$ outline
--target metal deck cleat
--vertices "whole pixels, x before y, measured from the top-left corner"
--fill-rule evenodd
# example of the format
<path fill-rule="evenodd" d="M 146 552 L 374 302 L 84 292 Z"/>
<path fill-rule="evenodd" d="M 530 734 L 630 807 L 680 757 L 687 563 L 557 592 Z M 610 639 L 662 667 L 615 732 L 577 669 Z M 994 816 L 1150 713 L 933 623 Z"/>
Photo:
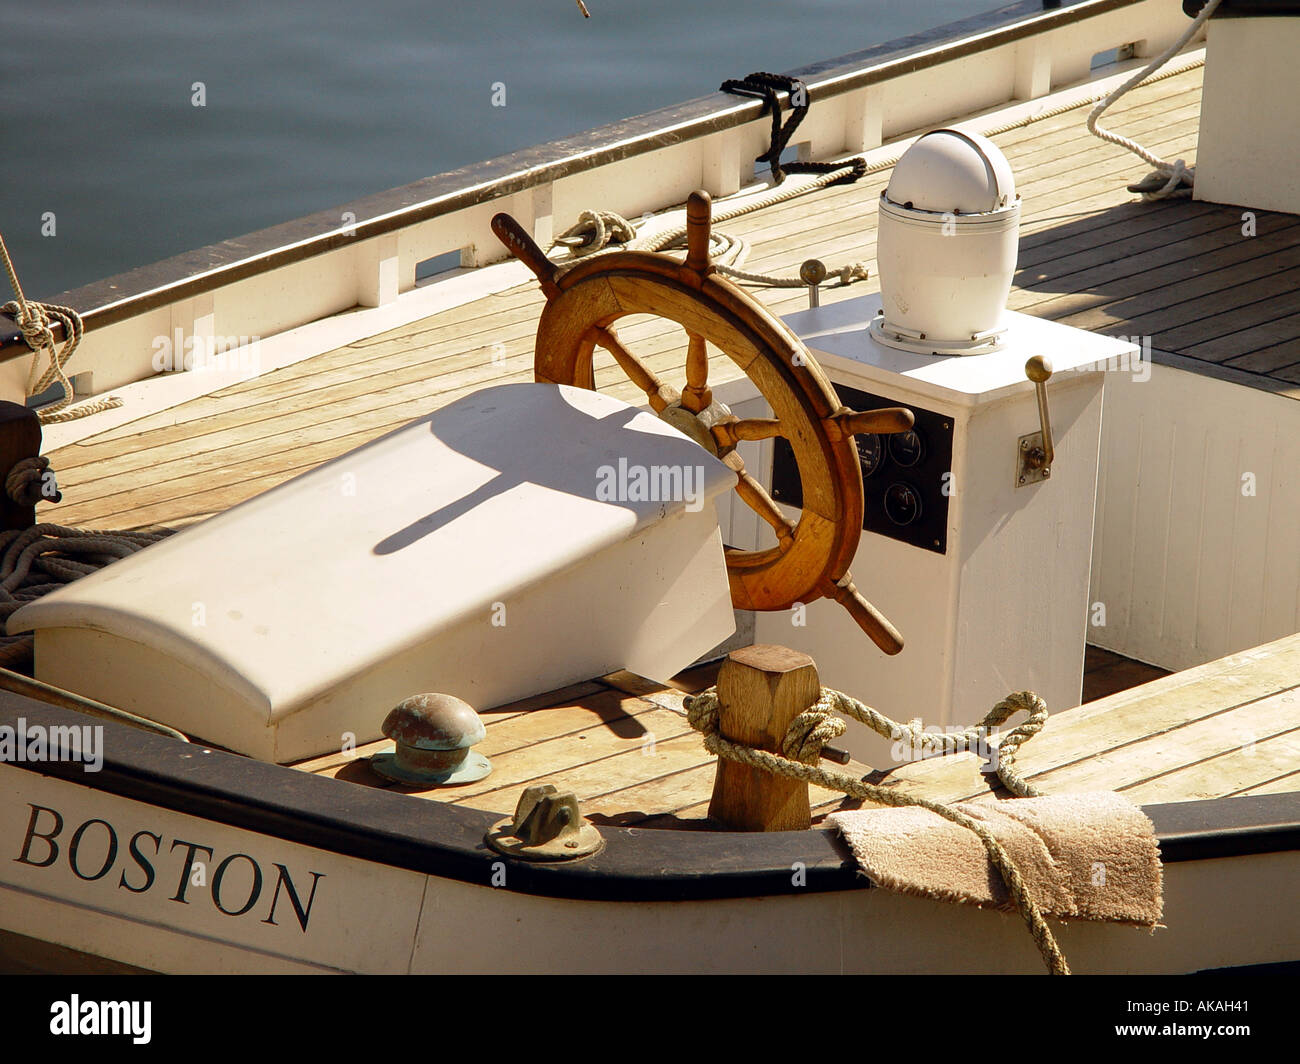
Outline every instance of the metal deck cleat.
<path fill-rule="evenodd" d="M 499 852 L 509 856 L 541 861 L 567 860 L 593 855 L 603 849 L 604 841 L 597 830 L 583 819 L 575 793 L 569 791 L 560 793 L 554 784 L 541 784 L 527 787 L 519 799 L 514 816 L 499 822 L 484 836 L 488 845 Z"/>

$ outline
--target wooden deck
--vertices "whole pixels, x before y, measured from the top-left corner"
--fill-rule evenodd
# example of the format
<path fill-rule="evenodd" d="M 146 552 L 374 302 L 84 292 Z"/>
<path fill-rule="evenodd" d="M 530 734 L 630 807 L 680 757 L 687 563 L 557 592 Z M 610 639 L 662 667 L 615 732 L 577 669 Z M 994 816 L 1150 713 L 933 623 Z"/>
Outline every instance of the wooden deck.
<path fill-rule="evenodd" d="M 57 450 L 50 455 L 66 501 L 40 510 L 42 520 L 91 527 L 182 526 L 227 508 L 486 384 L 531 380 L 532 342 L 543 299 L 536 285 L 529 283 L 316 357 Z M 1300 283 L 1300 218 L 1259 212 L 1254 236 L 1243 236 L 1242 210 L 1183 200 L 1151 204 L 1139 202 L 1123 186 L 1146 175 L 1142 161 L 1086 134 L 1084 107 L 996 137 L 1016 171 L 1024 205 L 1019 269 L 1010 307 L 1112 335 L 1150 335 L 1155 348 L 1243 371 L 1300 393 L 1300 321 L 1292 294 Z M 890 176 L 885 172 L 727 223 L 722 227 L 754 245 L 745 268 L 794 274 L 802 261 L 816 255 L 831 265 L 874 260 L 876 199 Z M 1168 157 L 1195 158 L 1201 74 L 1199 68 L 1132 92 L 1107 117 L 1108 124 Z M 679 329 L 648 320 L 619 328 L 623 338 L 671 383 L 682 385 L 685 340 Z M 642 401 L 608 356 L 598 351 L 597 383 L 603 390 Z M 785 313 L 807 305 L 803 290 L 752 289 L 774 312 Z M 825 301 L 861 295 L 878 287 L 874 278 L 848 287 L 828 286 Z M 737 376 L 736 367 L 718 355 L 710 371 L 715 382 Z M 996 112 L 983 121 L 988 129 L 999 122 Z"/>
<path fill-rule="evenodd" d="M 180 527 L 212 515 L 488 384 L 532 379 L 532 342 L 544 298 L 530 282 L 63 447 L 51 454 L 65 501 L 39 510 L 42 521 L 101 528 Z M 1241 209 L 1187 201 L 1142 204 L 1123 187 L 1146 174 L 1140 160 L 1085 133 L 1085 107 L 996 137 L 1015 168 L 1024 203 L 1019 269 L 1010 307 L 1112 335 L 1150 335 L 1154 348 L 1244 372 L 1300 397 L 1300 318 L 1291 295 L 1300 283 L 1300 218 L 1258 212 L 1253 236 L 1244 235 Z M 1020 756 L 1027 774 L 1047 789 L 1117 788 L 1139 801 L 1159 802 L 1297 788 L 1300 754 L 1299 637 L 1148 683 L 1159 672 L 1090 648 L 1086 706 L 1058 715 Z M 476 784 L 428 795 L 509 814 L 525 785 L 546 780 L 576 791 L 597 823 L 704 827 L 714 765 L 684 718 L 680 693 L 711 682 L 708 669 L 665 689 L 624 674 L 484 713 L 494 774 Z M 722 228 L 753 244 L 746 269 L 791 274 L 810 256 L 834 266 L 875 257 L 875 201 L 890 177 L 887 172 L 727 223 Z M 1166 156 L 1194 160 L 1201 73 L 1197 69 L 1134 92 L 1108 115 L 1108 124 Z M 964 755 L 895 769 L 890 783 L 953 798 L 989 793 L 973 757 Z M 621 325 L 620 335 L 671 384 L 682 386 L 685 339 L 679 329 L 648 319 Z M 363 756 L 377 746 L 302 764 L 300 768 L 374 786 L 392 786 L 370 772 Z M 598 351 L 597 386 L 628 399 L 643 400 L 608 357 Z M 777 314 L 806 306 L 803 290 L 757 288 L 756 295 Z M 862 295 L 878 287 L 873 280 L 823 291 L 826 302 Z M 720 355 L 710 365 L 714 383 L 739 375 Z M 820 791 L 819 816 L 838 806 L 840 799 Z"/>
<path fill-rule="evenodd" d="M 1175 676 L 1129 661 L 1129 679 L 1142 684 L 1052 716 L 1043 731 L 1023 746 L 1017 760 L 1027 779 L 1046 792 L 1117 789 L 1141 805 L 1300 789 L 1300 639 L 1298 635 Z M 706 829 L 717 826 L 706 818 L 716 764 L 686 720 L 681 696 L 713 683 L 716 664 L 686 672 L 666 687 L 623 672 L 483 713 L 488 738 L 474 748 L 492 760 L 493 773 L 475 784 L 427 790 L 390 783 L 369 769 L 368 754 L 393 748 L 386 741 L 298 764 L 300 770 L 509 815 L 526 786 L 548 782 L 577 794 L 585 814 L 595 823 L 649 828 Z M 841 771 L 942 800 L 996 797 L 975 754 L 960 754 L 897 767 L 850 764 Z M 812 788 L 814 824 L 831 811 L 852 806 L 834 793 Z M 1091 655 L 1094 676 L 1126 663 Z"/>
<path fill-rule="evenodd" d="M 1050 718 L 1044 730 L 1023 746 L 1016 760 L 1026 779 L 1046 793 L 1116 790 L 1139 805 L 1300 791 L 1300 638 L 1297 634 L 1112 695 Z M 893 771 L 884 783 L 943 801 L 998 799 L 971 753 L 915 763 Z"/>

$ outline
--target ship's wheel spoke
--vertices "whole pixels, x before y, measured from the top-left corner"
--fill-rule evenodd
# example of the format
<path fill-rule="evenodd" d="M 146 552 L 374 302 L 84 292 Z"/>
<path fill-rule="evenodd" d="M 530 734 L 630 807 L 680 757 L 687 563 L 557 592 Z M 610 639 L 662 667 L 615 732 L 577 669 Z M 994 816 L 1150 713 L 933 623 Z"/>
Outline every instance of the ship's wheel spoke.
<path fill-rule="evenodd" d="M 845 608 L 864 632 L 886 654 L 896 654 L 902 649 L 903 639 L 893 624 L 858 591 L 850 573 L 845 572 L 842 578 L 828 589 L 828 595 Z"/>
<path fill-rule="evenodd" d="M 737 474 L 736 490 L 741 499 L 764 520 L 768 523 L 776 534 L 781 551 L 788 551 L 794 544 L 795 527 L 788 522 L 778 509 L 777 505 L 763 486 L 748 473 L 738 452 L 732 451 L 722 457 L 723 463 Z"/>
<path fill-rule="evenodd" d="M 681 396 L 682 406 L 693 413 L 699 413 L 707 409 L 712 402 L 712 394 L 707 382 L 708 378 L 708 357 L 706 340 L 702 336 L 688 332 L 689 342 L 686 361 L 686 385 Z"/>
<path fill-rule="evenodd" d="M 784 435 L 780 420 L 766 418 L 724 420 L 713 426 L 711 431 L 721 447 L 735 447 L 739 442 L 746 441 L 754 442 L 761 441 Z"/>
<path fill-rule="evenodd" d="M 879 434 L 890 434 L 909 431 L 913 426 L 914 418 L 912 411 L 901 407 L 887 407 L 858 413 L 845 408 L 823 420 L 831 440 L 839 440 L 851 435 L 872 433 Z"/>
<path fill-rule="evenodd" d="M 610 353 L 630 380 L 647 395 L 650 404 L 656 412 L 660 412 L 680 399 L 676 389 L 662 383 L 655 373 L 626 348 L 612 328 L 595 326 L 590 332 L 591 339 Z"/>

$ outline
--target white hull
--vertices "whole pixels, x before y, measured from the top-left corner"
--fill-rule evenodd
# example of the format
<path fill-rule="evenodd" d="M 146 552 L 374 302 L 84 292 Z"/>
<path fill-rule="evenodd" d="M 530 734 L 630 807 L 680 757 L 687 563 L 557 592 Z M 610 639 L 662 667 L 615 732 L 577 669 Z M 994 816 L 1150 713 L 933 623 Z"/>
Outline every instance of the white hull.
<path fill-rule="evenodd" d="M 623 972 L 1040 973 L 1042 963 L 1018 916 L 862 889 L 750 898 L 661 902 L 575 900 L 516 893 L 508 880 L 514 873 L 484 850 L 480 882 L 465 882 L 337 854 L 161 808 L 6 765 L 0 767 L 0 928 L 84 952 L 160 972 L 580 973 Z M 1300 854 L 1292 851 L 1166 864 L 1164 927 L 1151 933 L 1136 928 L 1087 924 L 1058 925 L 1059 940 L 1077 973 L 1168 973 L 1289 961 L 1300 955 L 1300 919 L 1276 906 L 1300 878 Z M 45 868 L 50 845 L 37 836 L 25 850 L 34 805 L 60 812 L 59 856 Z M 252 861 L 257 863 L 263 882 L 248 913 L 227 916 L 216 905 L 238 912 L 253 894 Z M 113 825 L 119 848 L 113 864 L 101 876 L 110 843 L 105 823 Z M 82 833 L 74 872 L 69 855 L 75 833 L 86 821 L 101 821 Z M 146 891 L 144 865 L 130 853 L 132 837 L 156 878 Z M 213 852 L 198 850 L 187 880 L 180 880 L 191 842 Z M 305 929 L 284 882 L 286 873 L 305 912 Z M 50 834 L 55 818 L 42 812 L 36 834 Z M 226 871 L 214 889 L 216 871 L 235 854 Z"/>

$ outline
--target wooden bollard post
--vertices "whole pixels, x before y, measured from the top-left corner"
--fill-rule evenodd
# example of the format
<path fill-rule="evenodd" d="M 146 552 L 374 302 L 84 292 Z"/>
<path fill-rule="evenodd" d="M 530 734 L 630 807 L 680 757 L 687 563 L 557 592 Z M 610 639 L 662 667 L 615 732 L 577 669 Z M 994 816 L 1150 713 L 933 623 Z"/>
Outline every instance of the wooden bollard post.
<path fill-rule="evenodd" d="M 21 404 L 0 400 L 0 530 L 24 530 L 35 525 L 35 506 L 30 502 L 15 502 L 5 489 L 5 481 L 12 467 L 21 460 L 39 455 L 42 442 L 42 431 L 37 413 Z"/>
<path fill-rule="evenodd" d="M 781 745 L 791 720 L 817 702 L 821 686 L 813 659 L 806 654 L 780 646 L 759 644 L 731 652 L 718 673 L 719 731 L 724 739 L 781 754 Z M 811 826 L 808 784 L 800 780 L 773 774 L 720 757 L 708 816 L 732 830 L 755 831 L 804 830 Z"/>

